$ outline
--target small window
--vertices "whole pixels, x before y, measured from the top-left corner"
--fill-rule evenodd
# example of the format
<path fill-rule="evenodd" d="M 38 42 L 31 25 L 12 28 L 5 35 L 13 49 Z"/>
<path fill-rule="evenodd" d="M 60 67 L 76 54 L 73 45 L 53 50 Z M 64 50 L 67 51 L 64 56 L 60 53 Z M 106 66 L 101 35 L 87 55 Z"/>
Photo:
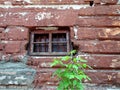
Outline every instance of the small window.
<path fill-rule="evenodd" d="M 31 34 L 30 35 L 30 55 L 66 55 L 70 50 L 70 43 L 69 34 L 69 30 L 32 30 Z"/>

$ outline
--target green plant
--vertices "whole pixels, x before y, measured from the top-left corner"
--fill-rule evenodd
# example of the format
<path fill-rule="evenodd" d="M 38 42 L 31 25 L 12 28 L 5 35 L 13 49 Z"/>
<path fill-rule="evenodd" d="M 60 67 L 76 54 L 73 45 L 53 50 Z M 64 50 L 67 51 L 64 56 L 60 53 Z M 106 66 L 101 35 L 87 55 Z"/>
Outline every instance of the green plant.
<path fill-rule="evenodd" d="M 76 53 L 76 50 L 72 50 L 69 54 L 70 55 L 64 56 L 61 58 L 55 58 L 51 65 L 52 67 L 54 66 L 58 66 L 59 64 L 62 68 L 57 69 L 53 74 L 53 76 L 57 76 L 58 80 L 59 80 L 59 84 L 57 88 L 57 90 L 82 90 L 84 89 L 83 80 L 88 79 L 86 80 L 91 80 L 85 73 L 85 69 L 87 68 L 91 68 L 90 66 L 85 63 L 88 62 L 80 57 L 74 56 L 72 55 Z"/>

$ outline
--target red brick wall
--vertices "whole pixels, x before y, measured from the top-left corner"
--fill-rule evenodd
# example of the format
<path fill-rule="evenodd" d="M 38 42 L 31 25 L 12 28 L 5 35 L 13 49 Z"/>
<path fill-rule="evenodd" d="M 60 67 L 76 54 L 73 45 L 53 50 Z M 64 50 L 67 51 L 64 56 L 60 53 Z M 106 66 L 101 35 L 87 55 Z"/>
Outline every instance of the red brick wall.
<path fill-rule="evenodd" d="M 0 59 L 3 60 L 9 60 L 10 56 L 12 56 L 14 60 L 17 60 L 19 56 L 26 55 L 27 51 L 25 48 L 29 40 L 29 35 L 30 29 L 31 27 L 40 26 L 68 26 L 72 29 L 70 30 L 71 36 L 71 41 L 76 45 L 79 47 L 78 52 L 78 54 L 88 60 L 88 64 L 92 66 L 94 70 L 88 70 L 87 72 L 88 74 L 92 79 L 91 83 L 100 84 L 120 84 L 120 29 L 120 9 L 119 0 L 94 0 L 94 4 L 93 6 L 89 6 L 89 1 L 93 1 L 91 0 L 60 0 L 62 1 L 54 0 L 28 0 L 26 3 L 26 0 L 0 0 Z M 50 67 L 50 62 L 52 61 L 53 57 L 51 57 L 29 56 L 28 62 L 27 64 L 37 70 L 36 78 L 35 79 L 34 84 L 38 86 L 45 85 L 56 85 L 57 83 L 56 79 L 53 79 L 51 76 L 55 69 Z M 76 28 L 77 32 L 74 31 L 74 28 Z M 44 18 L 41 16 L 44 15 Z M 66 5 L 67 7 L 64 6 Z M 76 36 L 77 38 L 74 37 Z"/>

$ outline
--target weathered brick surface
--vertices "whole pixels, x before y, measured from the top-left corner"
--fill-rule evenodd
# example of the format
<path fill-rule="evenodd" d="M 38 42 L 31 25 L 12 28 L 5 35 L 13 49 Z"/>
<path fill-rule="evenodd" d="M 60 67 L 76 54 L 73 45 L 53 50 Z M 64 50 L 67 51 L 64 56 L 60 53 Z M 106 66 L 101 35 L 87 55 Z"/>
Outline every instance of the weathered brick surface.
<path fill-rule="evenodd" d="M 90 84 L 84 84 L 85 86 L 84 90 L 119 90 L 120 89 L 119 85 L 118 87 L 114 86 L 106 85 L 100 85 L 94 84 L 88 85 Z M 44 86 L 40 88 L 36 88 L 33 90 L 56 90 L 56 86 L 51 86 L 47 85 L 49 86 Z"/>
<path fill-rule="evenodd" d="M 64 0 L 60 1 L 56 0 L 46 0 L 48 1 L 40 0 L 41 1 L 37 0 L 33 0 L 29 1 L 23 0 L 15 1 L 17 0 L 12 0 L 4 1 L 6 0 L 1 0 L 0 3 L 1 4 L 8 5 L 12 5 L 10 4 L 15 5 L 33 5 L 38 4 L 42 5 L 40 4 L 48 5 L 59 4 L 57 5 L 66 4 L 85 4 L 89 2 L 90 1 L 92 0 Z M 94 0 L 94 3 L 97 3 L 102 4 L 100 3 L 109 4 L 115 4 L 119 1 L 117 0 L 105 0 L 107 1 L 103 0 Z"/>
<path fill-rule="evenodd" d="M 8 53 L 19 53 L 20 51 L 21 42 L 19 41 L 8 41 L 6 45 L 5 46 L 5 52 Z"/>
<path fill-rule="evenodd" d="M 79 27 L 77 33 L 78 37 L 77 35 L 78 39 L 84 40 L 88 39 L 95 40 L 96 39 L 103 40 L 107 39 L 111 40 L 115 39 L 113 40 L 120 40 L 120 29 L 118 28 L 88 28 L 84 27 L 86 28 Z M 73 36 L 70 37 L 75 38 Z"/>
<path fill-rule="evenodd" d="M 5 38 L 6 36 L 6 39 L 11 40 L 28 40 L 29 36 L 27 35 L 29 34 L 28 29 L 24 27 L 10 26 L 6 28 L 4 33 L 6 34 Z"/>
<path fill-rule="evenodd" d="M 120 7 L 119 5 L 112 5 L 108 6 L 104 5 L 105 6 L 97 5 L 99 6 L 95 5 L 97 6 L 91 7 L 83 8 L 78 11 L 78 14 L 81 15 L 87 15 L 85 16 L 91 15 L 95 16 L 96 15 L 110 15 L 114 16 L 115 15 L 119 15 L 119 11 Z"/>
<path fill-rule="evenodd" d="M 94 0 L 93 6 L 89 6 L 91 0 L 64 0 L 60 1 L 56 0 L 46 0 L 48 1 L 42 0 L 0 0 L 0 13 L 0 59 L 9 61 L 11 58 L 16 62 L 21 62 L 21 59 L 25 59 L 22 57 L 25 56 L 27 52 L 27 50 L 25 50 L 26 44 L 28 43 L 29 39 L 29 33 L 32 27 L 41 26 L 69 26 L 71 30 L 70 29 L 70 34 L 72 41 L 75 45 L 79 47 L 78 51 L 78 55 L 81 56 L 87 60 L 89 65 L 94 68 L 92 69 L 94 70 L 89 70 L 85 72 L 91 77 L 92 81 L 88 81 L 91 83 L 100 84 L 120 84 L 120 70 L 119 72 L 120 66 L 120 28 L 119 30 L 120 22 L 120 6 L 118 5 L 114 5 L 119 1 L 117 0 Z M 61 66 L 59 66 L 52 68 L 50 67 L 50 63 L 52 62 L 54 57 L 52 57 L 30 56 L 27 62 L 27 66 L 28 65 L 37 71 L 36 76 L 34 81 L 34 85 L 39 88 L 39 87 L 46 86 L 54 86 L 58 84 L 57 79 L 52 77 L 52 73 Z M 76 33 L 75 27 L 77 27 L 77 31 Z M 48 89 L 41 88 L 41 89 L 46 90 Z M 74 38 L 76 34 L 77 38 Z M 36 6 L 36 4 L 38 5 L 40 6 Z M 51 87 L 50 90 L 52 90 Z M 67 6 L 65 5 L 68 4 Z"/>
<path fill-rule="evenodd" d="M 103 53 L 112 54 L 119 54 L 120 52 L 120 48 L 119 50 L 120 46 L 120 42 L 118 41 L 113 41 L 109 40 L 103 41 L 96 40 L 90 41 L 75 41 L 77 40 L 73 41 L 75 45 L 79 47 L 79 51 L 81 52 L 92 53 L 98 53 L 105 54 Z"/>
<path fill-rule="evenodd" d="M 109 4 L 115 4 L 119 1 L 117 0 L 101 0 L 102 3 Z"/>
<path fill-rule="evenodd" d="M 102 55 L 92 54 L 89 54 L 85 55 L 78 55 L 80 56 L 88 61 L 87 64 L 88 62 L 88 66 L 89 64 L 92 68 L 97 69 L 119 69 L 120 67 L 119 68 L 120 64 L 120 56 L 118 55 Z M 41 68 L 50 68 L 51 66 L 50 65 L 54 58 L 53 56 L 53 58 L 49 58 L 49 56 L 47 59 L 47 57 L 45 58 L 29 58 L 28 62 L 26 63 L 30 66 L 33 66 L 38 69 Z M 57 66 L 57 68 L 59 67 L 61 66 Z M 59 56 L 58 58 L 60 58 Z"/>
<path fill-rule="evenodd" d="M 94 70 L 86 73 L 91 77 L 92 81 L 90 82 L 101 84 L 106 84 L 104 83 L 113 84 L 120 84 L 120 82 L 119 71 L 115 70 L 117 71 L 112 70 L 114 71 L 108 70 L 96 70 L 94 71 Z"/>
<path fill-rule="evenodd" d="M 116 70 L 117 71 L 111 70 L 88 70 L 87 72 L 86 70 L 86 74 L 93 80 L 89 81 L 85 81 L 87 80 L 83 81 L 86 83 L 91 82 L 89 83 L 104 84 L 119 84 L 120 83 L 119 70 L 118 71 Z M 52 77 L 52 73 L 54 72 L 50 72 L 53 71 L 51 68 L 51 71 L 50 71 L 47 69 L 45 70 L 44 68 L 43 72 L 38 70 L 38 74 L 37 75 L 34 83 L 38 82 L 37 83 L 37 85 L 43 85 L 41 84 L 51 85 L 55 85 L 59 84 L 57 83 L 57 79 Z"/>
<path fill-rule="evenodd" d="M 0 43 L 0 52 L 3 48 L 3 44 Z"/>
<path fill-rule="evenodd" d="M 57 26 L 70 25 L 74 25 L 78 14 L 81 15 L 119 15 L 119 6 L 117 5 L 113 6 L 98 6 L 86 8 L 81 8 L 79 11 L 75 12 L 74 11 L 69 9 L 70 10 L 64 11 L 66 10 L 59 10 L 47 8 L 49 9 L 47 10 L 39 8 L 33 9 L 35 8 L 24 8 L 26 9 L 19 7 L 21 8 L 13 8 L 7 9 L 1 8 L 1 15 L 0 19 L 1 23 L 0 24 L 1 26 L 5 26 L 10 24 L 11 25 L 17 25 L 34 26 L 38 26 L 53 25 Z M 94 16 L 89 17 L 83 16 L 79 16 L 79 18 L 76 23 L 77 24 L 79 24 L 81 26 L 119 26 L 119 16 L 112 17 L 103 16 L 105 17 L 92 17 Z M 44 15 L 44 17 L 40 16 L 43 15 Z M 97 23 L 94 22 L 98 21 L 97 22 Z M 31 11 L 33 12 L 30 12 Z M 13 21 L 15 22 L 12 22 Z M 101 22 L 103 23 L 100 23 Z"/>
<path fill-rule="evenodd" d="M 119 65 L 120 67 L 120 55 L 87 55 L 85 56 L 81 56 L 84 58 L 88 61 L 88 65 L 89 65 L 95 69 L 120 69 Z"/>
<path fill-rule="evenodd" d="M 85 26 L 89 27 L 94 26 L 103 27 L 108 26 L 106 27 L 110 26 L 108 27 L 114 26 L 112 27 L 119 26 L 120 26 L 119 22 L 120 24 L 120 20 L 119 19 L 118 20 L 119 16 L 115 17 L 117 16 L 113 17 L 115 16 L 108 16 L 110 17 L 106 16 L 99 16 L 101 17 L 96 16 L 98 17 L 94 16 L 89 17 L 88 15 L 88 17 L 84 16 L 80 16 L 78 20 L 77 19 L 76 24 L 78 24 L 80 26 Z"/>
<path fill-rule="evenodd" d="M 40 9 L 40 11 L 42 10 L 42 12 L 37 11 L 34 10 L 33 12 L 10 12 L 8 11 L 1 14 L 4 16 L 0 17 L 1 24 L 0 22 L 1 27 L 2 26 L 11 25 L 15 25 L 19 26 L 19 25 L 23 26 L 22 25 L 31 27 L 34 26 L 51 26 L 49 25 L 56 26 L 70 26 L 74 24 L 76 20 L 76 18 L 73 18 L 77 16 L 77 14 L 76 14 L 70 10 L 68 11 L 47 11 L 47 12 L 43 9 Z"/>
<path fill-rule="evenodd" d="M 1 34 L 4 30 L 4 28 L 0 28 L 0 32 Z"/>

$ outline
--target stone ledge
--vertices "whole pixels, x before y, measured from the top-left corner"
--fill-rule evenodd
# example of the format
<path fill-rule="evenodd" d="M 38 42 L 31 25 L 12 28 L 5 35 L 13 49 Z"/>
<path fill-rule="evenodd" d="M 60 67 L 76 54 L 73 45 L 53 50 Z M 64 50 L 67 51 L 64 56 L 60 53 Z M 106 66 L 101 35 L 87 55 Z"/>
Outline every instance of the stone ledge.
<path fill-rule="evenodd" d="M 5 62 L 7 63 L 0 63 L 0 85 L 31 85 L 34 79 L 35 74 L 35 70 L 27 67 L 25 64 L 21 63 Z"/>
<path fill-rule="evenodd" d="M 86 86 L 85 90 L 120 90 L 120 87 L 109 85 L 102 85 L 90 84 L 86 84 L 88 85 L 84 85 Z M 46 87 L 38 88 L 33 89 L 35 90 L 56 90 L 56 86 L 44 86 Z"/>

